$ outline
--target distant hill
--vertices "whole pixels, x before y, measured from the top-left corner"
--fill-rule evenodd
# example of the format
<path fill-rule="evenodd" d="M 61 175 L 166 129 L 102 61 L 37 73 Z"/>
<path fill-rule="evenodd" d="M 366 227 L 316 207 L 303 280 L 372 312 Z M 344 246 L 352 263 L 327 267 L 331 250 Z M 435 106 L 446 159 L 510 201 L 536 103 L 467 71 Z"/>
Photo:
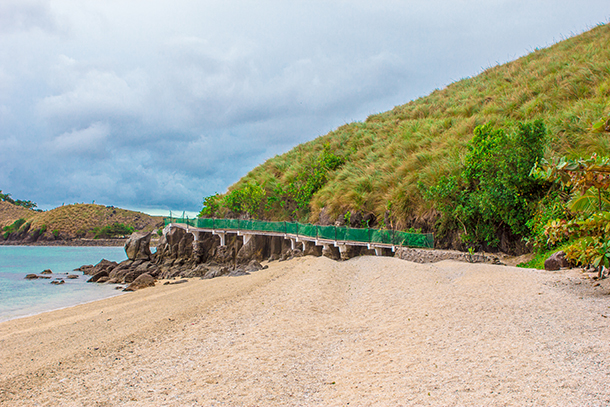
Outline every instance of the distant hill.
<path fill-rule="evenodd" d="M 361 220 L 372 226 L 390 226 L 401 229 L 412 227 L 433 230 L 436 213 L 422 197 L 418 184 L 429 186 L 435 184 L 442 175 L 459 174 L 474 128 L 490 122 L 495 128 L 514 129 L 518 123 L 541 119 L 549 132 L 545 155 L 587 156 L 594 152 L 610 156 L 610 132 L 593 130 L 592 125 L 610 117 L 610 25 L 600 25 L 592 30 L 530 54 L 515 61 L 487 69 L 475 77 L 463 79 L 428 95 L 383 113 L 372 115 L 364 121 L 347 124 L 310 142 L 299 145 L 287 153 L 271 158 L 254 169 L 230 188 L 227 194 L 208 200 L 207 212 L 222 216 L 249 212 L 252 216 L 273 220 L 308 220 L 315 223 L 326 223 Z"/>
<path fill-rule="evenodd" d="M 0 240 L 21 241 L 25 243 L 42 242 L 50 242 L 58 240 L 71 240 L 79 238 L 86 238 L 91 239 L 97 236 L 110 237 L 116 237 L 116 235 L 103 234 L 105 230 L 115 232 L 125 230 L 126 235 L 131 228 L 135 231 L 152 231 L 163 226 L 163 218 L 151 216 L 143 213 L 107 206 L 91 204 L 80 204 L 66 205 L 47 211 L 39 212 L 23 208 L 7 202 L 0 202 L 0 226 L 3 230 L 0 234 Z M 113 225 L 122 225 L 118 228 L 110 229 Z"/>
<path fill-rule="evenodd" d="M 16 220 L 22 218 L 28 219 L 32 217 L 38 213 L 32 210 L 21 207 L 4 201 L 0 201 L 0 229 L 11 224 Z"/>

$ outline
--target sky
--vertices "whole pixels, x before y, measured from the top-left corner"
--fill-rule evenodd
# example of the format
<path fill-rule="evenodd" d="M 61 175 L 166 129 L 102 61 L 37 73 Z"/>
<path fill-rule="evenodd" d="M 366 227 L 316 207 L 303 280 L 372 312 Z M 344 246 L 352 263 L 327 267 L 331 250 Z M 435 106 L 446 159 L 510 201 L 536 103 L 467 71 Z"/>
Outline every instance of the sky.
<path fill-rule="evenodd" d="M 142 0 L 0 0 L 0 190 L 16 199 L 32 200 L 45 210 L 64 204 L 93 202 L 157 214 L 200 211 L 203 197 L 223 191 L 263 161 L 341 126 L 393 108 L 497 64 L 501 64 L 609 21 L 610 8 L 607 0 L 414 0 L 326 1 Z"/>

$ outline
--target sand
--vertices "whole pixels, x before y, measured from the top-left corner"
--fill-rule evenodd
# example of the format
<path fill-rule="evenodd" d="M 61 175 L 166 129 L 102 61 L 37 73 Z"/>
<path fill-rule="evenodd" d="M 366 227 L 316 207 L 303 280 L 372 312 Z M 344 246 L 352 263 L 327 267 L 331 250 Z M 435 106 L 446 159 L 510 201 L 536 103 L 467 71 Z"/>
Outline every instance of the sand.
<path fill-rule="evenodd" d="M 270 263 L 270 267 L 247 276 L 208 280 L 192 279 L 180 285 L 161 285 L 122 296 L 0 324 L 0 406 L 291 406 L 534 405 L 565 406 L 610 404 L 610 297 L 605 289 L 593 286 L 575 271 L 546 272 L 509 267 L 446 262 L 422 265 L 391 258 L 361 257 L 340 263 L 324 258 L 307 257 L 285 262 Z"/>

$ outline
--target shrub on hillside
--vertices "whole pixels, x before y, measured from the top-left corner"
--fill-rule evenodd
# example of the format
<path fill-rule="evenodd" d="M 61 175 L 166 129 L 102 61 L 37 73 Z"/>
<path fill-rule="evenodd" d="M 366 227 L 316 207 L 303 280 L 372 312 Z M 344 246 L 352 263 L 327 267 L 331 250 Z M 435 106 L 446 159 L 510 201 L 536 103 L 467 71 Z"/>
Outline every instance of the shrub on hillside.
<path fill-rule="evenodd" d="M 499 243 L 499 234 L 504 231 L 518 237 L 529 237 L 530 231 L 528 224 L 537 203 L 544 194 L 544 181 L 530 176 L 531 169 L 543 156 L 544 140 L 546 132 L 544 124 L 540 121 L 526 124 L 519 124 L 516 131 L 507 134 L 503 129 L 495 129 L 489 124 L 475 128 L 462 171 L 457 176 L 443 177 L 434 186 L 426 187 L 420 183 L 419 187 L 423 195 L 442 215 L 436 229 L 441 235 L 451 230 L 459 229 L 464 243 L 471 247 L 496 248 Z"/>
<path fill-rule="evenodd" d="M 99 228 L 97 227 L 93 229 L 95 239 L 106 238 L 110 238 L 129 235 L 134 232 L 134 228 L 128 225 L 120 223 L 114 223 L 114 224 Z"/>

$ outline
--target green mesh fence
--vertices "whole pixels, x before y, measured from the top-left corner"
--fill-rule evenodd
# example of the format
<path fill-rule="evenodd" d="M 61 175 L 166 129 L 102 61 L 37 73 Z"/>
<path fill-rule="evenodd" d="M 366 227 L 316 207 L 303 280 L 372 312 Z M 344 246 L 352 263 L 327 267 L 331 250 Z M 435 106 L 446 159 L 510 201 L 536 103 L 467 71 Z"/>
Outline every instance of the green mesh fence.
<path fill-rule="evenodd" d="M 285 222 L 286 228 L 286 233 L 289 234 L 297 235 L 299 227 L 298 228 L 299 223 Z"/>
<path fill-rule="evenodd" d="M 317 226 L 317 236 L 319 239 L 336 240 L 336 227 L 332 226 Z"/>
<path fill-rule="evenodd" d="M 434 248 L 434 238 L 432 234 L 420 234 L 380 229 L 363 229 L 343 227 L 325 226 L 287 222 L 271 222 L 255 220 L 221 219 L 198 218 L 194 219 L 169 217 L 164 219 L 166 226 L 171 223 L 185 224 L 204 229 L 238 230 L 251 231 L 269 232 L 302 236 L 319 239 L 338 241 L 347 241 L 376 244 L 389 244 L 399 246 Z"/>

